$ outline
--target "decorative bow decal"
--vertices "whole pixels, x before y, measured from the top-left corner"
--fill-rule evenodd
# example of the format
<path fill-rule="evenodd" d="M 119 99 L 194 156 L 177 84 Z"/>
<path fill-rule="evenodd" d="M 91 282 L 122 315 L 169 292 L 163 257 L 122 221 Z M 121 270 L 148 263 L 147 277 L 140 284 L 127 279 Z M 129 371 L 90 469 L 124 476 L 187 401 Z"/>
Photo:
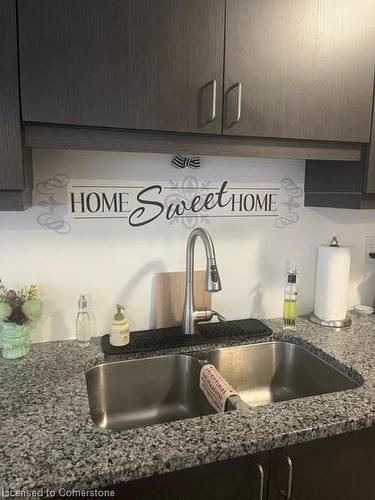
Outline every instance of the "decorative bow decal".
<path fill-rule="evenodd" d="M 196 156 L 192 157 L 185 157 L 180 155 L 176 155 L 171 159 L 171 164 L 178 169 L 191 168 L 195 169 L 200 167 L 200 157 Z"/>

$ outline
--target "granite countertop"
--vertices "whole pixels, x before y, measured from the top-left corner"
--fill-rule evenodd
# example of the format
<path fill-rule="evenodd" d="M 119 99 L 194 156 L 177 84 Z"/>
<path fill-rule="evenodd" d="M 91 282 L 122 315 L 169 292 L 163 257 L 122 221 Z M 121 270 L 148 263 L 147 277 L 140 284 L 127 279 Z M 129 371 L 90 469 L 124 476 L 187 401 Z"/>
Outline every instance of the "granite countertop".
<path fill-rule="evenodd" d="M 273 338 L 291 340 L 321 354 L 320 350 L 335 360 L 349 374 L 365 381 L 358 389 L 289 401 L 221 414 L 217 414 L 120 432 L 100 429 L 91 421 L 85 383 L 85 369 L 104 359 L 96 342 L 84 349 L 74 341 L 53 342 L 33 345 L 31 356 L 18 360 L 0 360 L 0 413 L 1 417 L 0 436 L 0 484 L 3 489 L 24 490 L 42 488 L 94 488 L 234 457 L 368 427 L 375 424 L 375 318 L 353 316 L 353 326 L 342 331 L 335 331 L 317 326 L 304 319 L 298 319 L 296 332 L 283 333 L 279 319 L 267 322 L 274 330 Z M 169 354 L 170 349 L 151 354 Z M 171 352 L 187 352 L 182 347 Z M 209 346 L 201 345 L 194 350 L 205 349 Z M 234 344 L 226 342 L 212 346 Z M 247 340 L 235 344 L 252 343 Z"/>

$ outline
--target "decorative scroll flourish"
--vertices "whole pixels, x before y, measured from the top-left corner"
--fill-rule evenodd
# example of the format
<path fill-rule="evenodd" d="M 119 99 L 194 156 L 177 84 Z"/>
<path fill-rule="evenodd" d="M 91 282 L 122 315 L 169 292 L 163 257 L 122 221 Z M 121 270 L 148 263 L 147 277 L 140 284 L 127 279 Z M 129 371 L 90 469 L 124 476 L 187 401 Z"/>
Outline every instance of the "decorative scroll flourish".
<path fill-rule="evenodd" d="M 169 181 L 169 193 L 165 200 L 165 205 L 172 203 L 176 204 L 182 201 L 189 205 L 195 196 L 199 194 L 203 195 L 207 194 L 210 183 L 210 181 L 203 183 L 199 183 L 197 179 L 193 176 L 187 176 L 180 182 Z M 205 216 L 205 212 L 201 211 L 195 215 L 183 218 L 175 217 L 169 220 L 169 224 L 179 223 L 181 221 L 183 226 L 188 229 L 193 229 L 201 223 L 205 223 L 209 224 L 209 219 Z"/>
<path fill-rule="evenodd" d="M 56 212 L 58 208 L 66 205 L 66 203 L 57 201 L 55 195 L 63 190 L 67 187 L 71 179 L 65 174 L 60 173 L 56 175 L 38 183 L 35 190 L 41 195 L 47 197 L 38 202 L 37 205 L 47 210 L 37 216 L 37 223 L 41 226 L 60 234 L 68 234 L 71 230 L 71 226 L 61 215 Z"/>
<path fill-rule="evenodd" d="M 295 200 L 297 200 L 303 196 L 303 192 L 302 188 L 297 185 L 294 180 L 288 177 L 282 179 L 281 186 L 285 193 L 289 196 L 289 200 L 285 202 L 280 202 L 288 208 L 288 210 L 286 213 L 281 215 L 277 218 L 275 222 L 275 226 L 279 229 L 283 229 L 299 221 L 300 216 L 295 210 L 301 207 L 301 203 Z"/>

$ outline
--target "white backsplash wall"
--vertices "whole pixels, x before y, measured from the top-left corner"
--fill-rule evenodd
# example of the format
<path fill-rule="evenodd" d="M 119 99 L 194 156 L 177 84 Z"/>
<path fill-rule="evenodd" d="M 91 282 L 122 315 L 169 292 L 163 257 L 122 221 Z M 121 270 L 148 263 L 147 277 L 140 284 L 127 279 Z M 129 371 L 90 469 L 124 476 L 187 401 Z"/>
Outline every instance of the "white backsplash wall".
<path fill-rule="evenodd" d="M 171 223 L 163 215 L 153 222 L 139 227 L 130 227 L 127 219 L 74 220 L 67 205 L 69 187 L 58 191 L 58 184 L 70 176 L 72 185 L 148 186 L 154 184 L 169 186 L 188 182 L 191 189 L 196 181 L 199 186 L 219 187 L 223 181 L 229 181 L 228 186 L 278 189 L 277 217 L 213 217 L 199 223 L 211 233 L 215 246 L 223 288 L 213 299 L 214 308 L 230 319 L 253 316 L 260 318 L 281 316 L 286 267 L 291 260 L 297 266 L 299 286 L 299 313 L 307 313 L 312 310 L 316 245 L 327 243 L 334 234 L 342 244 L 351 246 L 352 258 L 348 308 L 357 303 L 373 304 L 375 288 L 375 267 L 364 263 L 364 236 L 375 234 L 375 211 L 358 211 L 304 208 L 300 190 L 304 182 L 304 161 L 209 157 L 202 157 L 200 170 L 172 168 L 169 155 L 47 150 L 34 150 L 35 185 L 40 186 L 34 197 L 36 206 L 23 213 L 0 213 L 0 276 L 8 286 L 15 288 L 34 281 L 40 285 L 46 313 L 33 335 L 33 341 L 44 341 L 74 337 L 78 294 L 87 293 L 94 320 L 95 335 L 108 331 L 116 303 L 125 303 L 132 329 L 146 329 L 155 326 L 155 274 L 159 272 L 184 270 L 186 241 L 190 231 L 182 221 L 194 223 L 194 219 L 180 219 Z M 197 241 L 196 268 L 205 268 L 205 262 L 202 245 Z M 294 180 L 283 182 L 290 188 L 288 193 L 281 185 L 285 178 Z M 281 219 L 288 211 L 294 214 Z"/>

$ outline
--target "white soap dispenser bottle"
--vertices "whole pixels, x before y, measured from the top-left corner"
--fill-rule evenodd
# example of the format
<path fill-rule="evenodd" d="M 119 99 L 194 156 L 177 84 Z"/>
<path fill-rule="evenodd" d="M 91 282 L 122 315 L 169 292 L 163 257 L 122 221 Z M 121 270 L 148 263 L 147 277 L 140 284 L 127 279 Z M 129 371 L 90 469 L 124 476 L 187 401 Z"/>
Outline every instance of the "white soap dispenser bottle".
<path fill-rule="evenodd" d="M 115 314 L 110 332 L 110 344 L 113 346 L 124 346 L 129 344 L 130 338 L 130 334 L 129 325 L 127 320 L 123 312 L 125 308 L 121 305 L 117 303 L 117 313 Z"/>

